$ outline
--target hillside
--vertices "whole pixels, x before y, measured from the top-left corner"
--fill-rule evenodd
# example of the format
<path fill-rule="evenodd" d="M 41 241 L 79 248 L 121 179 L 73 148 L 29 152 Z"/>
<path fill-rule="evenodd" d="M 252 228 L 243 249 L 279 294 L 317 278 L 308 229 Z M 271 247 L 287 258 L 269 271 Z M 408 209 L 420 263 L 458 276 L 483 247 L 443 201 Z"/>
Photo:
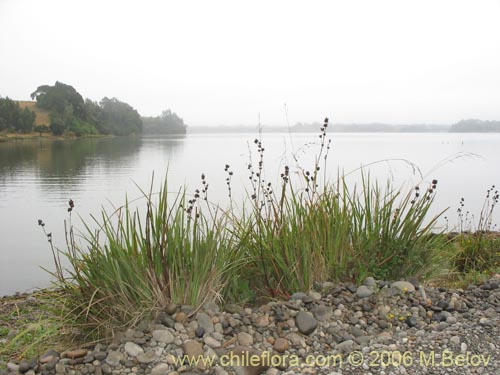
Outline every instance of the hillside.
<path fill-rule="evenodd" d="M 42 109 L 37 106 L 35 101 L 16 101 L 18 102 L 21 109 L 27 108 L 35 113 L 36 117 L 34 126 L 40 125 L 44 125 L 49 126 L 50 124 L 49 111 Z"/>

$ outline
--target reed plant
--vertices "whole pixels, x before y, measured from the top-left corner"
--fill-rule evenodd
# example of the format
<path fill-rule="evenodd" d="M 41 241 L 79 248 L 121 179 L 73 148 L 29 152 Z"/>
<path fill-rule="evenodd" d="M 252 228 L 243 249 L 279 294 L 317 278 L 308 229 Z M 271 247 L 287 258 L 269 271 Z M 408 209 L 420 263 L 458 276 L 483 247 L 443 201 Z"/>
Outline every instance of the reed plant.
<path fill-rule="evenodd" d="M 147 211 L 143 214 L 128 203 L 110 214 L 103 210 L 100 218 L 93 218 L 98 225 L 96 232 L 87 224 L 85 233 L 78 242 L 70 224 L 67 233 L 68 248 L 64 251 L 55 250 L 56 270 L 53 274 L 56 278 L 58 287 L 64 291 L 70 304 L 69 309 L 85 325 L 101 333 L 117 327 L 128 327 L 153 314 L 171 303 L 198 306 L 221 298 L 225 285 L 235 277 L 244 260 L 240 255 L 232 232 L 227 230 L 227 216 L 217 209 L 211 209 L 209 215 L 202 212 L 203 201 L 198 194 L 190 200 L 183 189 L 170 199 L 165 182 L 158 194 L 142 193 Z M 69 263 L 69 267 L 64 267 L 61 257 Z"/>
<path fill-rule="evenodd" d="M 494 185 L 487 190 L 481 210 L 476 219 L 470 212 L 465 210 L 465 199 L 461 198 L 457 211 L 459 222 L 459 231 L 455 237 L 453 243 L 455 247 L 455 255 L 454 259 L 456 271 L 460 274 L 488 272 L 490 270 L 497 272 L 500 266 L 500 236 L 493 220 L 493 215 L 500 196 L 499 192 Z"/>
<path fill-rule="evenodd" d="M 428 277 L 448 268 L 449 258 L 445 238 L 437 228 L 437 221 L 442 212 L 430 217 L 429 211 L 437 189 L 437 180 L 432 180 L 425 189 L 418 186 L 406 193 L 394 188 L 388 181 L 384 189 L 376 182 L 371 181 L 369 174 L 360 169 L 361 185 L 350 185 L 345 174 L 338 174 L 336 181 L 321 180 L 321 168 L 325 169 L 331 143 L 327 138 L 328 118 L 321 127 L 319 151 L 311 169 L 298 168 L 294 174 L 289 166 L 285 166 L 281 174 L 281 183 L 276 193 L 271 183 L 264 179 L 264 148 L 261 140 L 256 139 L 257 161 L 249 166 L 251 186 L 249 197 L 251 209 L 235 221 L 234 226 L 239 234 L 241 246 L 251 256 L 253 271 L 255 289 L 272 297 L 287 297 L 293 292 L 310 290 L 315 283 L 327 280 L 360 280 L 368 275 L 381 279 L 394 279 L 411 276 Z M 298 176 L 299 181 L 292 181 L 292 176 Z"/>
<path fill-rule="evenodd" d="M 413 191 L 404 194 L 388 185 L 383 190 L 375 183 L 371 183 L 368 175 L 364 175 L 361 186 L 350 188 L 344 176 L 338 178 L 336 185 L 327 185 L 324 191 L 315 194 L 312 199 L 306 192 L 298 193 L 291 188 L 289 194 L 277 200 L 268 200 L 272 215 L 265 216 L 263 211 L 255 209 L 253 217 L 249 215 L 239 222 L 240 231 L 245 234 L 241 246 L 253 255 L 255 272 L 261 276 L 255 279 L 265 281 L 259 288 L 272 296 L 287 296 L 296 291 L 309 291 L 316 282 L 328 280 L 348 280 L 359 281 L 369 275 L 378 279 L 391 280 L 409 276 L 430 277 L 447 268 L 446 239 L 435 227 L 439 215 L 428 217 L 434 196 L 434 189 L 430 188 L 419 198 Z"/>

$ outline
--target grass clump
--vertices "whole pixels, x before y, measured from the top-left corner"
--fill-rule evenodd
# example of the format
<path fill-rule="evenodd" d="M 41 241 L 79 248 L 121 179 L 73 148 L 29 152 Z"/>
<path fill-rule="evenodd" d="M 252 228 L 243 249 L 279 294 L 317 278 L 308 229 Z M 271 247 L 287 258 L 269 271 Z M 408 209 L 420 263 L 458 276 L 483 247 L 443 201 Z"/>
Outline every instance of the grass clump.
<path fill-rule="evenodd" d="M 499 194 L 494 185 L 487 191 L 482 208 L 477 218 L 465 209 L 465 199 L 461 198 L 459 206 L 457 210 L 459 223 L 458 228 L 458 232 L 449 233 L 450 241 L 453 247 L 453 252 L 454 272 L 451 276 L 451 283 L 461 286 L 466 286 L 469 284 L 476 284 L 488 278 L 492 274 L 498 273 L 500 265 L 500 234 L 496 229 L 496 224 L 493 223 L 493 217 L 494 211 L 499 199 Z"/>
<path fill-rule="evenodd" d="M 448 261 L 446 237 L 436 231 L 436 222 L 439 216 L 427 217 L 435 194 L 431 187 L 420 197 L 412 191 L 405 195 L 387 185 L 386 190 L 370 182 L 368 175 L 364 175 L 362 186 L 350 189 L 345 177 L 340 177 L 335 185 L 329 185 L 321 192 L 311 194 L 297 192 L 292 188 L 277 200 L 267 199 L 267 210 L 258 209 L 262 204 L 255 206 L 252 214 L 239 222 L 243 248 L 253 255 L 255 273 L 261 276 L 255 279 L 266 282 L 260 289 L 272 296 L 288 296 L 295 291 L 309 291 L 315 283 L 327 280 L 350 280 L 359 281 L 370 275 L 378 279 L 392 280 L 410 276 L 430 277 L 446 268 Z"/>
<path fill-rule="evenodd" d="M 331 141 L 325 141 L 329 119 L 325 119 L 320 136 L 320 149 L 311 171 L 300 168 L 294 174 L 289 166 L 283 168 L 279 189 L 274 189 L 272 184 L 264 179 L 264 147 L 259 139 L 255 140 L 258 156 L 256 162 L 249 164 L 251 187 L 249 196 L 252 208 L 235 220 L 235 227 L 243 250 L 251 255 L 248 267 L 254 268 L 250 274 L 260 276 L 252 279 L 252 283 L 258 292 L 273 297 L 286 297 L 297 291 L 309 291 L 315 283 L 327 280 L 360 280 L 367 276 L 373 276 L 379 279 L 396 279 L 409 276 L 426 277 L 434 275 L 447 267 L 446 239 L 435 226 L 441 213 L 430 218 L 429 210 L 433 202 L 438 181 L 434 179 L 422 193 L 419 186 L 406 194 L 393 188 L 389 182 L 384 189 L 371 181 L 369 175 L 361 169 L 361 184 L 350 186 L 345 174 L 338 175 L 336 181 L 320 183 L 320 171 L 328 156 Z M 292 175 L 298 175 L 299 182 L 292 181 Z"/>
<path fill-rule="evenodd" d="M 83 239 L 83 246 L 77 244 L 71 226 L 68 232 L 68 250 L 62 254 L 70 263 L 69 269 L 63 269 L 59 253 L 55 251 L 57 284 L 66 295 L 70 304 L 69 308 L 85 326 L 95 329 L 100 334 L 118 327 L 128 327 L 153 314 L 171 303 L 185 304 L 196 306 L 220 299 L 225 285 L 235 276 L 241 262 L 232 234 L 226 230 L 226 216 L 216 209 L 210 210 L 210 216 L 202 214 L 199 194 L 189 201 L 182 190 L 170 200 L 165 182 L 157 195 L 143 193 L 147 211 L 142 216 L 138 210 L 132 210 L 129 203 L 110 214 L 103 211 L 100 218 L 95 220 L 100 228 L 94 232 L 88 227 Z M 70 200 L 70 211 L 74 208 Z"/>

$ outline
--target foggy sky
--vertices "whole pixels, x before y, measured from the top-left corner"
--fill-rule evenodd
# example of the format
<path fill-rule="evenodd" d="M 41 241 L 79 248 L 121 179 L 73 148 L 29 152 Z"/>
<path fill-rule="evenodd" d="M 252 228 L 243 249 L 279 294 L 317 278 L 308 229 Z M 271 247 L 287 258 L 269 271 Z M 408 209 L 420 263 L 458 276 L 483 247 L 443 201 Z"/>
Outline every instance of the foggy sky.
<path fill-rule="evenodd" d="M 286 110 L 290 123 L 320 121 L 327 115 L 337 122 L 452 123 L 464 118 L 500 119 L 500 0 L 434 0 L 296 1 L 286 0 L 136 1 L 0 0 L 0 95 L 26 100 L 39 84 L 53 84 L 57 80 L 72 85 L 85 97 L 98 100 L 105 96 L 115 97 L 132 105 L 143 115 L 158 115 L 167 107 L 178 113 L 188 125 L 256 125 L 259 117 L 264 124 L 287 125 Z"/>

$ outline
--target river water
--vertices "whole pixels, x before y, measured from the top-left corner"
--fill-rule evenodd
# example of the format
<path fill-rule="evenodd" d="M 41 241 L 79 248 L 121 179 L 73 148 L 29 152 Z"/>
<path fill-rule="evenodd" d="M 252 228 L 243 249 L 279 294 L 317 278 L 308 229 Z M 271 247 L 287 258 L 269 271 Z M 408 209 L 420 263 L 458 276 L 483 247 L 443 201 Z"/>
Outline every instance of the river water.
<path fill-rule="evenodd" d="M 98 214 L 101 208 L 111 209 L 124 203 L 126 195 L 131 200 L 141 196 L 139 188 L 148 189 L 154 172 L 156 190 L 160 179 L 168 176 L 168 190 L 174 192 L 184 185 L 190 193 L 201 186 L 201 173 L 205 174 L 209 185 L 209 199 L 224 206 L 228 204 L 225 165 L 229 164 L 233 174 L 232 186 L 234 201 L 241 201 L 249 187 L 247 166 L 251 158 L 258 158 L 254 141 L 256 134 L 190 134 L 174 137 L 110 138 L 54 141 L 42 140 L 27 140 L 0 144 L 0 296 L 50 285 L 50 275 L 40 267 L 53 269 L 52 255 L 44 234 L 37 224 L 38 219 L 45 221 L 47 232 L 52 232 L 55 246 L 64 247 L 64 220 L 68 218 L 68 199 L 74 200 L 73 222 L 77 230 L 82 228 L 80 217 L 89 223 L 89 214 Z M 462 197 L 466 208 L 477 219 L 485 198 L 486 192 L 492 185 L 500 186 L 500 134 L 398 133 L 343 133 L 333 135 L 326 166 L 320 170 L 328 180 L 334 178 L 340 169 L 347 173 L 365 165 L 372 178 L 384 183 L 389 179 L 398 188 L 410 189 L 421 180 L 425 183 L 438 178 L 438 189 L 434 208 L 435 212 L 450 207 L 439 223 L 451 230 L 458 222 L 456 210 Z M 279 183 L 279 172 L 288 164 L 293 172 L 311 170 L 320 147 L 320 139 L 317 134 L 270 133 L 262 135 L 266 175 L 266 180 L 274 184 Z M 359 172 L 349 176 L 353 183 L 359 180 Z M 495 223 L 500 217 L 495 213 Z"/>

